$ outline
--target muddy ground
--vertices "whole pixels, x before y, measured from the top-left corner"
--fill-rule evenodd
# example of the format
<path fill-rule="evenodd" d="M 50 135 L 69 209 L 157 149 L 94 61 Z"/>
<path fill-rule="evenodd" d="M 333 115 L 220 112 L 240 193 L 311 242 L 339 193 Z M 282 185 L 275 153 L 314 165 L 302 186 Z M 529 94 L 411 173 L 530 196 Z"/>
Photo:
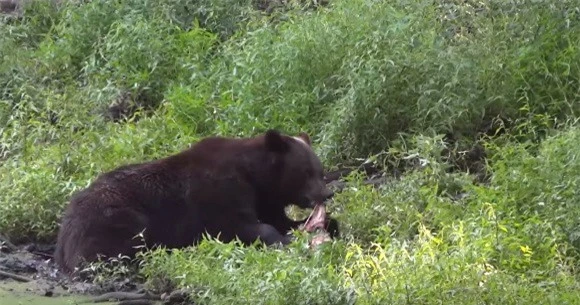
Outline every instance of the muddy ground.
<path fill-rule="evenodd" d="M 60 272 L 52 260 L 52 254 L 54 250 L 54 245 L 29 244 L 16 246 L 4 243 L 0 252 L 0 305 L 7 305 L 33 304 L 44 305 L 87 304 L 94 303 L 98 296 L 111 292 L 130 292 L 126 294 L 117 294 L 122 298 L 137 296 L 143 296 L 144 289 L 143 284 L 126 281 L 110 281 L 99 284 L 95 284 L 90 281 L 84 281 L 77 279 L 71 279 Z M 106 302 L 106 300 L 99 300 L 99 304 L 112 305 L 119 302 Z M 148 304 L 156 304 L 154 301 Z M 137 304 L 147 304 L 145 303 L 133 303 Z"/>
<path fill-rule="evenodd" d="M 41 245 L 29 244 L 27 245 L 4 247 L 0 255 L 0 304 L 5 305 L 34 304 L 42 305 L 63 304 L 80 304 L 91 301 L 91 295 L 100 294 L 112 288 L 81 282 L 74 282 L 68 279 L 58 271 L 51 258 L 54 245 Z M 102 303 L 106 305 L 115 303 Z"/>

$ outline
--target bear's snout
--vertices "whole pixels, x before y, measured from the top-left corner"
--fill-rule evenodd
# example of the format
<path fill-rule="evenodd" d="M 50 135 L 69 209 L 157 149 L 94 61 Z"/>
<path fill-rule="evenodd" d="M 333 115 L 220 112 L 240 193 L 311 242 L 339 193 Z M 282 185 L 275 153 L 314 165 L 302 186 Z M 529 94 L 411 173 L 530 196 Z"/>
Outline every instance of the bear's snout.
<path fill-rule="evenodd" d="M 330 199 L 334 196 L 334 192 L 327 187 L 325 185 L 317 194 L 317 195 L 312 197 L 313 202 L 311 203 L 312 205 L 321 204 Z"/>
<path fill-rule="evenodd" d="M 324 200 L 328 200 L 330 199 L 334 196 L 334 192 L 331 190 L 327 188 L 324 196 Z"/>

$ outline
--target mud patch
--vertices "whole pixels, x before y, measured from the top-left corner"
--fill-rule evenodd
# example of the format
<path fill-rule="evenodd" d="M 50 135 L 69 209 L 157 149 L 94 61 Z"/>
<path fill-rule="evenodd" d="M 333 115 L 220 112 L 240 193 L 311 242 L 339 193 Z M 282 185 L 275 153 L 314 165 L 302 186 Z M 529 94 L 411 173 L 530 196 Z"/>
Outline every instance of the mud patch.
<path fill-rule="evenodd" d="M 12 246 L 0 253 L 0 304 L 5 305 L 33 304 L 44 305 L 84 304 L 92 303 L 95 297 L 107 292 L 118 291 L 132 291 L 136 292 L 143 291 L 142 284 L 138 283 L 129 283 L 121 281 L 98 284 L 73 280 L 59 272 L 56 266 L 52 261 L 51 255 L 54 248 L 52 245 L 40 245 L 33 244 L 18 247 Z M 119 304 L 114 302 L 103 302 L 98 304 Z"/>
<path fill-rule="evenodd" d="M 0 280 L 0 304 L 5 305 L 54 305 L 77 304 L 87 304 L 92 302 L 92 297 L 73 294 L 60 287 L 54 287 L 45 281 L 33 281 L 25 283 L 7 280 Z M 101 303 L 99 304 L 112 305 L 117 303 L 112 302 Z"/>

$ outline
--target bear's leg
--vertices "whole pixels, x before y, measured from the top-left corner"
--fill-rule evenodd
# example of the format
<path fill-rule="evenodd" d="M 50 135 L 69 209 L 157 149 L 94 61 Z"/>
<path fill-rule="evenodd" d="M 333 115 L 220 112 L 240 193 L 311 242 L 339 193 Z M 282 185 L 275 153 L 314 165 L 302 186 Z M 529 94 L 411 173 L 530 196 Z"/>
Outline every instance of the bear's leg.
<path fill-rule="evenodd" d="M 334 218 L 330 217 L 327 218 L 326 231 L 329 233 L 330 237 L 334 239 L 339 237 L 340 235 L 339 229 L 339 225 L 338 221 Z"/>
<path fill-rule="evenodd" d="M 238 233 L 238 237 L 242 242 L 246 244 L 250 244 L 254 242 L 258 239 L 264 243 L 269 246 L 275 244 L 280 244 L 285 245 L 289 244 L 292 240 L 291 236 L 286 235 L 282 235 L 276 228 L 271 225 L 263 223 L 257 223 L 255 224 L 246 224 L 242 226 Z"/>
<path fill-rule="evenodd" d="M 57 250 L 55 254 L 55 259 L 64 272 L 70 273 L 77 267 L 96 261 L 98 256 L 106 258 L 115 257 L 119 255 L 125 255 L 133 258 L 137 251 L 136 247 L 141 245 L 142 241 L 136 236 L 147 227 L 148 219 L 143 213 L 127 208 L 122 209 L 100 208 L 95 204 L 90 209 L 82 210 L 75 210 L 63 220 L 57 243 Z"/>
<path fill-rule="evenodd" d="M 82 268 L 88 263 L 95 262 L 99 255 L 106 259 L 120 255 L 125 255 L 132 259 L 137 251 L 135 247 L 141 244 L 139 239 L 133 238 L 136 235 L 126 230 L 111 230 L 97 233 L 88 231 L 81 231 L 77 234 L 78 231 L 71 232 L 61 240 L 62 245 L 58 249 L 58 263 L 66 273 L 73 272 L 76 267 Z"/>
<path fill-rule="evenodd" d="M 277 219 L 272 219 L 268 221 L 263 221 L 275 227 L 279 232 L 283 234 L 288 233 L 291 229 L 296 229 L 305 222 L 307 218 L 303 220 L 301 220 L 295 221 L 289 218 L 285 215 Z"/>
<path fill-rule="evenodd" d="M 306 221 L 306 219 L 295 221 L 289 218 L 286 213 L 284 208 L 271 208 L 263 211 L 259 214 L 259 218 L 262 223 L 266 223 L 271 225 L 282 234 L 286 234 L 292 229 L 296 229 Z"/>

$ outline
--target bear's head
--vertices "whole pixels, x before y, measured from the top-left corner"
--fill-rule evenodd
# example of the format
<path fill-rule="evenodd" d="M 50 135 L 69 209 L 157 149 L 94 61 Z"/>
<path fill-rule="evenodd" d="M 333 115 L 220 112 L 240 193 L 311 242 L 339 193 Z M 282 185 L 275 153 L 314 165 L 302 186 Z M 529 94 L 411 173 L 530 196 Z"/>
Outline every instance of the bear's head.
<path fill-rule="evenodd" d="M 301 133 L 296 136 L 281 135 L 277 130 L 268 130 L 264 136 L 266 148 L 271 152 L 274 157 L 270 161 L 275 174 L 275 187 L 284 205 L 294 204 L 302 208 L 312 208 L 317 203 L 321 203 L 335 195 L 327 186 L 324 180 L 324 176 L 323 167 L 319 158 L 312 149 L 309 136 L 305 133 Z"/>

